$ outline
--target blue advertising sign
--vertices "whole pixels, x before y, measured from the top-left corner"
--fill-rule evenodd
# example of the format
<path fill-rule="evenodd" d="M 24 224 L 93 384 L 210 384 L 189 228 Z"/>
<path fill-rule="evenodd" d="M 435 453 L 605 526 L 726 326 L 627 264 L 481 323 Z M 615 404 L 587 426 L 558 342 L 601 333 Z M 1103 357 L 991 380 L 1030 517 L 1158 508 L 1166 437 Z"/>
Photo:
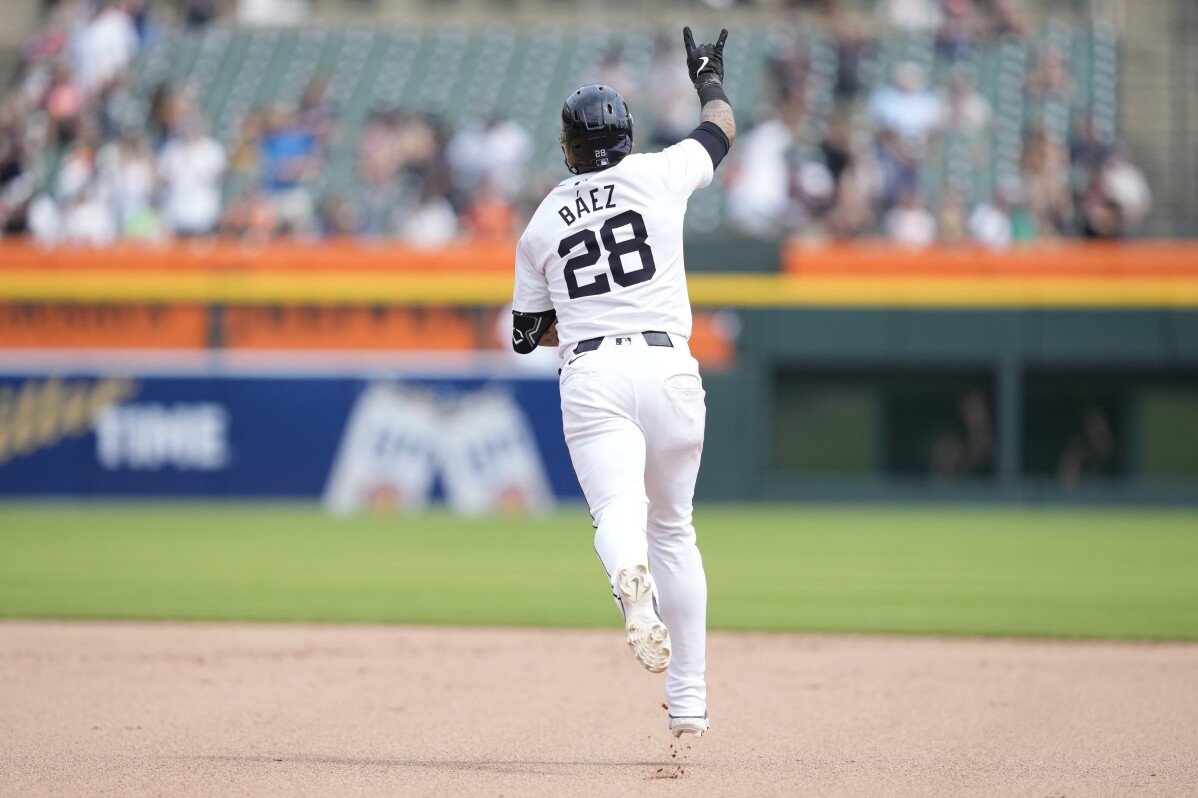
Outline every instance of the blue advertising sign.
<path fill-rule="evenodd" d="M 81 371 L 51 375 L 0 373 L 0 496 L 230 497 L 327 498 L 345 509 L 386 499 L 415 505 L 440 496 L 474 510 L 514 502 L 532 506 L 581 496 L 562 436 L 557 381 L 550 377 L 440 377 L 373 379 L 364 376 L 224 375 L 122 375 Z M 397 460 L 393 452 L 411 451 L 395 444 L 405 437 L 422 440 L 424 455 Z"/>

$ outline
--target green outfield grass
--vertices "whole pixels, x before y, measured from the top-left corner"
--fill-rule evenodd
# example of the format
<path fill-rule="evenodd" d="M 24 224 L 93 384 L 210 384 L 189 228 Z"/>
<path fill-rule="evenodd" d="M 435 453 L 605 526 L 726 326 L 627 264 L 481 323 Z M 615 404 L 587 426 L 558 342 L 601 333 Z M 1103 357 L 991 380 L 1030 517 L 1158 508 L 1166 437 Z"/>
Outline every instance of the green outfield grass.
<path fill-rule="evenodd" d="M 497 518 L 462 519 L 439 513 L 420 517 L 328 518 L 310 505 L 126 504 L 33 505 L 0 503 L 0 617 L 28 617 L 281 620 L 563 626 L 614 625 L 617 616 L 592 547 L 589 518 L 581 507 L 540 519 Z M 730 506 L 700 508 L 696 519 L 709 576 L 711 626 L 721 629 L 1198 639 L 1198 513 L 1123 509 L 1064 510 Z"/>

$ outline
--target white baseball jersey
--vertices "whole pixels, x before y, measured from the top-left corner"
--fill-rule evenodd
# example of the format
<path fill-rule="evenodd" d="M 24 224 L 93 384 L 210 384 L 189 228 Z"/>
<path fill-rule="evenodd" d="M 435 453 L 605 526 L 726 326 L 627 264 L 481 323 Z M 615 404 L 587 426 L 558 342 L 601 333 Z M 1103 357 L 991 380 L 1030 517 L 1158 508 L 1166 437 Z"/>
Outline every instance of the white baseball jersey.
<path fill-rule="evenodd" d="M 517 246 L 513 308 L 525 314 L 556 310 L 560 353 L 580 340 L 646 331 L 662 331 L 689 339 L 692 322 L 683 258 L 683 221 L 689 197 L 693 191 L 711 183 L 714 162 L 702 145 L 691 138 L 656 153 L 628 155 L 612 168 L 570 177 L 551 191 L 535 212 Z"/>
<path fill-rule="evenodd" d="M 623 567 L 649 563 L 656 581 L 658 614 L 669 630 L 672 650 L 665 688 L 670 715 L 701 716 L 706 712 L 705 656 L 706 580 L 692 522 L 692 501 L 704 438 L 705 403 L 698 367 L 687 346 L 692 321 L 683 260 L 683 221 L 690 193 L 712 181 L 713 159 L 701 143 L 688 139 L 659 153 L 630 155 L 611 168 L 568 178 L 552 190 L 536 211 L 517 247 L 513 309 L 526 314 L 556 310 L 560 355 L 565 355 L 580 341 L 602 337 L 600 345 L 563 360 L 559 371 L 564 435 L 595 526 L 595 547 L 617 597 L 614 579 Z M 669 343 L 644 338 L 646 330 L 668 333 Z"/>

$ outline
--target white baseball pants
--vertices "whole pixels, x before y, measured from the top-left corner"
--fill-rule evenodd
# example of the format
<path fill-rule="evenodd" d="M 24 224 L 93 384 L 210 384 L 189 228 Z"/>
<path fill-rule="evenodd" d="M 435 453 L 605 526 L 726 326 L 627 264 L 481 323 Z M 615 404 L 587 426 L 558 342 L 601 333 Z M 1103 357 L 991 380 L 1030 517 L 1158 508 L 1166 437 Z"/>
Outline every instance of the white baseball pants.
<path fill-rule="evenodd" d="M 670 335 L 674 347 L 649 346 L 639 333 L 605 338 L 597 350 L 578 355 L 571 346 L 563 362 L 560 384 L 565 440 L 596 527 L 595 548 L 611 582 L 620 569 L 636 564 L 648 564 L 658 590 L 658 610 L 670 633 L 673 647 L 664 692 L 672 716 L 694 716 L 706 713 L 705 654 L 707 585 L 692 520 L 692 502 L 704 438 L 705 402 L 697 361 L 690 355 L 685 339 Z"/>

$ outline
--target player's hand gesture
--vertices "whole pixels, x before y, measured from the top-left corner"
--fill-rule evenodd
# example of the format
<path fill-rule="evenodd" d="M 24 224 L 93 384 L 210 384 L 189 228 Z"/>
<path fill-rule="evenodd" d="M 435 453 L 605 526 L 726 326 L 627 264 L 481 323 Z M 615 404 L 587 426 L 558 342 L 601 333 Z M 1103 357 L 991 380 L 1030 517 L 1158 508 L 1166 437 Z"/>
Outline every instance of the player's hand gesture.
<path fill-rule="evenodd" d="M 711 83 L 721 84 L 724 77 L 723 48 L 728 34 L 727 29 L 722 29 L 717 42 L 696 45 L 690 27 L 683 27 L 683 38 L 687 56 L 687 64 L 690 77 L 696 89 Z"/>

